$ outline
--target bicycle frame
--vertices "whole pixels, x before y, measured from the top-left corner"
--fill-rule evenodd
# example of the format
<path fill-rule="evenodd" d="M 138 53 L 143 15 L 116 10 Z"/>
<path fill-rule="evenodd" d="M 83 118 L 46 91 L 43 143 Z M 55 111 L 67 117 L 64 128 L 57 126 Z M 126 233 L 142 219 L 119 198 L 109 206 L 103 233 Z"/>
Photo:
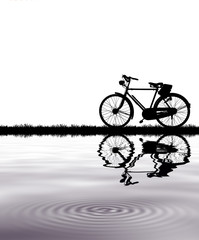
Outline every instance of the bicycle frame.
<path fill-rule="evenodd" d="M 126 89 L 125 92 L 123 96 L 127 97 L 126 96 L 126 95 L 134 101 L 132 102 L 134 102 L 143 110 L 147 108 L 145 107 L 144 107 L 142 103 L 133 95 L 128 92 L 130 91 L 134 91 L 134 90 L 138 91 L 136 90 L 140 91 L 138 90 L 145 91 L 155 91 L 154 95 L 151 102 L 150 108 L 152 108 L 157 94 L 159 89 L 157 88 L 129 88 L 129 84 L 130 84 L 129 82 L 127 87 L 126 85 Z M 123 104 L 123 101 L 125 100 L 122 101 L 120 106 L 124 105 Z M 116 94 L 118 94 L 117 91 Z"/>

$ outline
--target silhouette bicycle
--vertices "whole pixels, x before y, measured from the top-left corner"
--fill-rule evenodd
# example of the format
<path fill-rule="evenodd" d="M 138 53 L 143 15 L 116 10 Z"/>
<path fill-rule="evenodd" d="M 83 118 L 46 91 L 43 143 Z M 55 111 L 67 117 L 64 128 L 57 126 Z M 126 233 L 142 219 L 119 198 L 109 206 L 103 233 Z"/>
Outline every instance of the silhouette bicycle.
<path fill-rule="evenodd" d="M 142 115 L 143 119 L 139 122 L 142 123 L 144 119 L 146 120 L 157 120 L 159 124 L 165 127 L 180 127 L 186 123 L 190 115 L 190 104 L 185 97 L 179 94 L 175 93 L 171 93 L 172 85 L 167 84 L 163 84 L 162 82 L 157 83 L 149 82 L 151 88 L 130 88 L 131 80 L 138 80 L 137 78 L 127 77 L 126 75 L 122 75 L 124 80 L 119 81 L 120 85 L 125 88 L 124 94 L 116 92 L 108 96 L 102 101 L 100 105 L 99 110 L 100 117 L 104 124 L 110 127 L 114 126 L 117 127 L 122 127 L 128 124 L 130 120 L 134 118 L 134 109 L 132 101 L 139 106 L 142 110 Z M 144 107 L 142 103 L 133 95 L 128 92 L 136 90 L 143 90 L 141 91 L 151 90 L 155 91 L 154 95 L 149 108 Z M 159 98 L 156 97 L 158 92 L 160 96 Z"/>
<path fill-rule="evenodd" d="M 132 174 L 139 173 L 137 174 L 145 173 L 149 178 L 154 177 L 165 177 L 177 167 L 177 166 L 185 164 L 189 162 L 190 152 L 190 147 L 186 139 L 179 135 L 164 135 L 160 137 L 157 141 L 143 141 L 143 139 L 140 139 L 142 146 L 142 152 L 134 157 L 135 150 L 133 142 L 129 140 L 126 136 L 122 135 L 107 135 L 102 141 L 99 146 L 99 150 L 98 151 L 99 155 L 106 163 L 102 166 L 113 168 L 123 168 L 124 170 L 121 176 L 120 182 L 127 186 L 139 183 L 137 181 L 132 182 Z M 149 153 L 153 163 L 153 170 L 133 170 L 137 166 L 137 161 Z"/>

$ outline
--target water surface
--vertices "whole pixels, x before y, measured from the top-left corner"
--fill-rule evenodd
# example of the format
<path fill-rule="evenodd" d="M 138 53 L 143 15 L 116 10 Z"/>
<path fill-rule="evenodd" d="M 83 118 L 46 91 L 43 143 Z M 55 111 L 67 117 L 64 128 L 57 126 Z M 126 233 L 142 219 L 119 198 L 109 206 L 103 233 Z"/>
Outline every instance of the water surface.
<path fill-rule="evenodd" d="M 199 179 L 198 174 L 199 168 L 197 144 L 199 137 L 172 136 L 140 136 L 127 136 L 57 137 L 48 136 L 44 137 L 33 136 L 25 138 L 9 136 L 0 138 L 0 181 L 1 187 L 0 208 L 0 238 L 6 240 L 35 240 L 43 239 L 76 240 L 121 239 L 125 240 L 136 239 L 187 239 L 194 240 L 198 239 L 199 230 L 198 226 L 199 218 Z"/>

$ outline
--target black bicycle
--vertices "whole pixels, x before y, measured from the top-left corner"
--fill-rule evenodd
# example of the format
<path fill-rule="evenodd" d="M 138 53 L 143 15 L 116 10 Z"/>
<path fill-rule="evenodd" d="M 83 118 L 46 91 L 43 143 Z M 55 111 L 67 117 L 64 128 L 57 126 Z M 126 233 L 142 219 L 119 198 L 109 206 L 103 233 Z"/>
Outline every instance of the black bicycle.
<path fill-rule="evenodd" d="M 166 134 L 161 136 L 155 141 L 145 141 L 140 137 L 140 141 L 142 144 L 142 151 L 138 154 L 134 146 L 134 144 L 127 136 L 121 135 L 108 135 L 101 141 L 99 145 L 98 154 L 104 162 L 103 166 L 111 168 L 120 168 L 124 169 L 120 182 L 125 184 L 126 186 L 138 183 L 138 181 L 132 182 L 132 174 L 147 174 L 147 177 L 162 177 L 169 176 L 169 173 L 181 165 L 187 164 L 191 155 L 190 145 L 184 137 L 179 135 Z M 143 164 L 143 168 L 136 170 L 136 166 L 139 160 L 141 160 L 145 155 L 149 155 L 152 160 L 153 164 L 153 169 L 142 170 L 145 169 Z"/>
<path fill-rule="evenodd" d="M 123 80 L 119 81 L 119 84 L 125 88 L 124 94 L 116 92 L 106 97 L 101 103 L 99 108 L 99 112 L 101 119 L 106 126 L 113 127 L 122 127 L 128 124 L 130 120 L 134 118 L 134 110 L 133 106 L 132 101 L 138 105 L 142 110 L 142 114 L 143 118 L 140 123 L 144 120 L 157 120 L 162 126 L 167 127 L 180 127 L 186 123 L 190 115 L 190 104 L 185 97 L 179 94 L 175 93 L 171 93 L 172 85 L 166 84 L 161 83 L 163 82 L 154 83 L 149 81 L 150 88 L 129 88 L 131 80 L 137 80 L 139 79 L 124 75 L 123 75 Z M 151 104 L 149 108 L 145 108 L 141 102 L 133 95 L 128 92 L 135 90 L 151 90 L 155 91 Z M 156 99 L 157 93 L 161 96 Z"/>

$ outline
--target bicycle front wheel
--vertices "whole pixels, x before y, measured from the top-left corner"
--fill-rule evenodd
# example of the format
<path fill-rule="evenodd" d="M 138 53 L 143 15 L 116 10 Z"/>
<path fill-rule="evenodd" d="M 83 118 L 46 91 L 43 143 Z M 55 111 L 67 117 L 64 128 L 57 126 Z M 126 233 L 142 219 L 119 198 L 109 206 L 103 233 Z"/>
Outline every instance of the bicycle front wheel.
<path fill-rule="evenodd" d="M 114 127 L 114 126 L 118 127 L 122 127 L 128 124 L 128 123 L 133 116 L 133 109 L 130 100 L 127 98 L 124 99 L 122 96 L 116 94 L 112 94 L 112 95 L 107 96 L 102 102 L 100 105 L 99 110 L 100 117 L 104 124 L 110 127 Z M 121 106 L 121 104 L 123 100 L 123 104 Z"/>
<path fill-rule="evenodd" d="M 100 143 L 98 152 L 100 157 L 102 157 L 102 158 L 105 162 L 104 166 L 109 167 L 118 168 L 125 167 L 128 162 L 130 162 L 131 159 L 134 153 L 134 144 L 131 142 L 129 140 L 126 136 L 120 135 L 109 135 L 104 138 L 102 142 Z"/>
<path fill-rule="evenodd" d="M 172 108 L 176 108 L 177 112 L 174 114 L 173 115 L 162 118 L 158 118 L 156 119 L 162 126 L 167 127 L 179 127 L 185 124 L 187 121 L 190 115 L 190 103 L 182 96 L 176 93 L 171 93 L 165 98 L 158 98 L 154 106 L 154 108 L 165 108 L 169 107 Z"/>

